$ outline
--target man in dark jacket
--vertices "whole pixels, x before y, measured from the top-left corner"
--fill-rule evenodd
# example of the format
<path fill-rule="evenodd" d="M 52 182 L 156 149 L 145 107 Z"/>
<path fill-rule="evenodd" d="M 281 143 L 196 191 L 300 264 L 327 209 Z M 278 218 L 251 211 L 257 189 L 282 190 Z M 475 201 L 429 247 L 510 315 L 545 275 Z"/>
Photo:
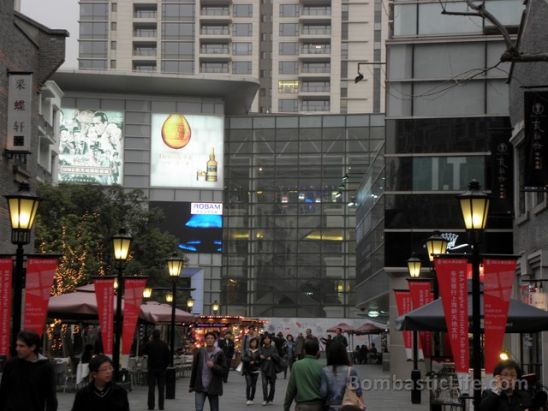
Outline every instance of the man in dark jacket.
<path fill-rule="evenodd" d="M 342 330 L 341 328 L 337 328 L 336 331 L 336 335 L 333 339 L 333 343 L 337 343 L 342 344 L 346 349 L 348 346 L 348 342 L 345 336 L 343 335 L 342 334 Z"/>
<path fill-rule="evenodd" d="M 153 331 L 152 340 L 145 347 L 143 353 L 148 356 L 148 410 L 154 410 L 155 402 L 155 385 L 158 384 L 158 403 L 160 411 L 164 409 L 166 369 L 168 367 L 170 358 L 170 352 L 167 344 L 160 339 L 160 330 L 156 329 Z"/>
<path fill-rule="evenodd" d="M 17 357 L 8 361 L 5 365 L 0 386 L 0 411 L 56 411 L 58 404 L 56 396 L 56 388 L 54 368 L 48 359 L 39 354 L 40 338 L 37 334 L 31 331 L 21 331 L 17 337 L 16 347 Z"/>
<path fill-rule="evenodd" d="M 223 337 L 218 340 L 218 347 L 222 349 L 226 360 L 227 371 L 223 379 L 224 382 L 227 383 L 228 376 L 231 366 L 232 361 L 235 351 L 235 345 L 233 339 L 232 333 L 230 331 L 226 331 Z"/>
<path fill-rule="evenodd" d="M 226 372 L 226 362 L 223 351 L 219 348 L 215 346 L 215 334 L 209 331 L 205 336 L 205 340 L 206 346 L 199 349 L 194 357 L 191 374 L 189 392 L 195 392 L 195 407 L 196 411 L 202 411 L 204 407 L 206 397 L 209 398 L 210 411 L 219 411 L 219 397 L 223 392 L 223 377 Z"/>

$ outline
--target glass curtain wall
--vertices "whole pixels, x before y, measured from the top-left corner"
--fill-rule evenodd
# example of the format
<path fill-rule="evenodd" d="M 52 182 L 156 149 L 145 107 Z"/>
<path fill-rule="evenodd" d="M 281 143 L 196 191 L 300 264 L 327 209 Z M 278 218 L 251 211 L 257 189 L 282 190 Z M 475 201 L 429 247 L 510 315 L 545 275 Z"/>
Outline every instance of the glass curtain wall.
<path fill-rule="evenodd" d="M 223 305 L 228 312 L 254 316 L 313 317 L 350 317 L 351 297 L 355 280 L 355 191 L 369 165 L 371 153 L 384 136 L 384 117 L 365 115 L 333 116 L 305 116 L 232 117 L 227 119 L 226 150 L 224 245 L 222 276 Z"/>

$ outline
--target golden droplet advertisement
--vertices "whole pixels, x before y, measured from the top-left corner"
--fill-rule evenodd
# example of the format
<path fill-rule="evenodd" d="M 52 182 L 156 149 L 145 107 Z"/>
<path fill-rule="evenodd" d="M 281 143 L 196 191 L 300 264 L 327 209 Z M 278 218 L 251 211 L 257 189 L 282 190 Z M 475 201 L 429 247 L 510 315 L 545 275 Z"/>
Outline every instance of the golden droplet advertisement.
<path fill-rule="evenodd" d="M 181 114 L 170 114 L 163 124 L 161 131 L 162 139 L 167 146 L 173 149 L 180 149 L 186 146 L 189 142 L 191 138 L 191 128 L 185 116 Z"/>

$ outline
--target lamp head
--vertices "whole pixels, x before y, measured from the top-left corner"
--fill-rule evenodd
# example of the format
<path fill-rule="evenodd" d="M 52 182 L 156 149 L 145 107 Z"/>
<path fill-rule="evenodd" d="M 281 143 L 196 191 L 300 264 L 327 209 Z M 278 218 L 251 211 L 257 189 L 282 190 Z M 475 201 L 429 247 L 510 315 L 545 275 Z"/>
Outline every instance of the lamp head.
<path fill-rule="evenodd" d="M 185 257 L 180 257 L 176 255 L 175 255 L 167 259 L 167 261 L 168 273 L 171 279 L 172 278 L 178 278 L 180 275 L 186 261 Z"/>
<path fill-rule="evenodd" d="M 166 293 L 165 298 L 166 302 L 168 303 L 172 303 L 173 301 L 173 294 L 171 292 L 167 292 L 169 293 Z"/>
<path fill-rule="evenodd" d="M 472 180 L 469 185 L 469 190 L 466 192 L 458 196 L 463 219 L 464 221 L 466 230 L 470 232 L 480 232 L 484 230 L 486 226 L 489 207 L 489 196 L 484 192 L 480 190 L 480 185 L 478 181 Z"/>
<path fill-rule="evenodd" d="M 194 305 L 195 302 L 193 298 L 192 297 L 188 297 L 190 298 L 187 301 L 187 307 L 190 309 L 192 309 Z"/>
<path fill-rule="evenodd" d="M 220 307 L 219 303 L 215 300 L 212 306 L 212 310 L 215 314 L 216 313 L 219 311 Z"/>
<path fill-rule="evenodd" d="M 147 299 L 151 297 L 152 293 L 152 288 L 148 287 L 143 289 L 143 298 Z"/>
<path fill-rule="evenodd" d="M 8 206 L 8 211 L 12 232 L 11 241 L 15 244 L 28 244 L 30 241 L 30 232 L 34 224 L 38 206 L 41 199 L 30 192 L 30 187 L 28 183 L 20 183 L 18 192 L 14 194 L 5 196 Z"/>
<path fill-rule="evenodd" d="M 448 240 L 441 236 L 441 234 L 439 231 L 435 231 L 426 241 L 426 245 L 429 261 L 432 262 L 435 255 L 445 254 L 447 250 Z"/>
<path fill-rule="evenodd" d="M 417 278 L 420 276 L 420 272 L 422 263 L 420 259 L 414 254 L 407 260 L 407 265 L 409 274 L 411 278 Z"/>
<path fill-rule="evenodd" d="M 121 262 L 126 261 L 129 255 L 129 250 L 132 242 L 132 238 L 123 228 L 118 235 L 112 236 L 114 260 Z"/>

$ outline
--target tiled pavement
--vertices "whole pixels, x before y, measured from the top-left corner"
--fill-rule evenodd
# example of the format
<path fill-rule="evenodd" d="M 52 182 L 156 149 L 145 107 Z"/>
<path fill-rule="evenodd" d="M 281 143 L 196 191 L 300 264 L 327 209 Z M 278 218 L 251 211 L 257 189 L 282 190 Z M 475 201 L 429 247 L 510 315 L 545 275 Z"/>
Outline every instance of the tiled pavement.
<path fill-rule="evenodd" d="M 280 373 L 276 385 L 276 391 L 274 403 L 265 407 L 261 407 L 261 383 L 259 378 L 257 389 L 257 394 L 254 405 L 247 407 L 245 403 L 245 379 L 236 372 L 231 372 L 227 383 L 224 387 L 224 394 L 220 400 L 220 411 L 238 411 L 242 410 L 251 411 L 255 410 L 282 411 L 287 382 Z M 368 411 L 397 411 L 401 410 L 424 411 L 428 410 L 428 393 L 422 392 L 423 405 L 412 405 L 410 401 L 411 395 L 409 391 L 385 390 L 371 390 L 366 392 L 365 399 Z M 188 392 L 188 378 L 177 379 L 176 400 L 165 400 L 165 411 L 185 411 L 194 409 L 194 395 Z M 143 386 L 137 386 L 129 393 L 130 409 L 134 411 L 147 410 L 147 388 Z M 382 371 L 379 365 L 357 365 L 357 369 L 361 378 L 370 380 L 381 379 L 388 381 L 391 375 Z M 74 397 L 74 393 L 58 393 L 59 411 L 70 411 Z M 209 410 L 210 406 L 206 405 L 205 410 Z"/>

